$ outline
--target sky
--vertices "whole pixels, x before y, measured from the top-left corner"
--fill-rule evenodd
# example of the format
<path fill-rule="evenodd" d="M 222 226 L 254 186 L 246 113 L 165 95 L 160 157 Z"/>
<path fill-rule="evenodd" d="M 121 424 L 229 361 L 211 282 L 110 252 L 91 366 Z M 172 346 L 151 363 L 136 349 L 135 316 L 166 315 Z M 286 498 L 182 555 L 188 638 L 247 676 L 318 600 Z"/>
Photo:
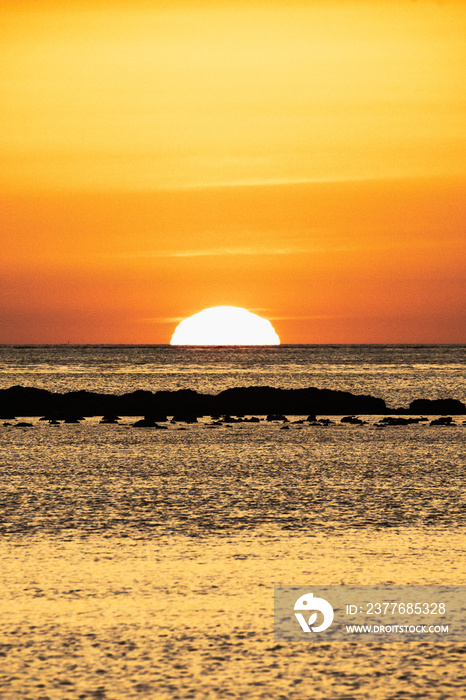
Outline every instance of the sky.
<path fill-rule="evenodd" d="M 178 321 L 209 306 L 242 306 L 271 320 L 283 343 L 466 343 L 464 298 L 466 145 L 465 134 L 466 3 L 455 0 L 373 0 L 181 2 L 2 1 L 2 43 L 0 53 L 0 343 L 168 343 Z"/>

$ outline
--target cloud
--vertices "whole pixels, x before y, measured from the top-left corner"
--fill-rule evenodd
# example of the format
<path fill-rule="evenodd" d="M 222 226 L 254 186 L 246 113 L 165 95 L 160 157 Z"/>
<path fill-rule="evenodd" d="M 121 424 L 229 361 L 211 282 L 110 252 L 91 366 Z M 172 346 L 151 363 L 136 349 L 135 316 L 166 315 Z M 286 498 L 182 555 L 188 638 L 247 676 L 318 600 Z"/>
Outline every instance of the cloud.
<path fill-rule="evenodd" d="M 233 255 L 288 255 L 303 252 L 299 249 L 293 248 L 283 248 L 271 247 L 253 246 L 251 247 L 238 247 L 234 248 L 226 247 L 196 250 L 176 251 L 170 251 L 164 254 L 168 257 L 197 257 Z"/>
<path fill-rule="evenodd" d="M 186 317 L 180 316 L 175 317 L 161 317 L 143 318 L 137 319 L 138 324 L 139 323 L 165 324 L 180 323 Z"/>
<path fill-rule="evenodd" d="M 327 319 L 342 318 L 349 318 L 345 315 L 328 314 L 304 315 L 272 315 L 266 312 L 269 310 L 267 308 L 249 308 L 249 310 L 260 315 L 270 321 L 295 321 Z M 177 316 L 175 317 L 153 317 L 136 319 L 138 323 L 157 324 L 168 325 L 177 324 L 184 320 L 187 316 Z"/>
<path fill-rule="evenodd" d="M 319 315 L 301 315 L 297 316 L 293 315 L 270 316 L 266 317 L 271 321 L 286 321 L 309 320 L 327 319 L 340 318 L 349 318 L 345 315 L 329 314 L 321 314 Z"/>
<path fill-rule="evenodd" d="M 204 257 L 227 256 L 254 256 L 258 255 L 262 256 L 291 255 L 321 252 L 329 250 L 328 246 L 305 246 L 301 247 L 297 246 L 282 247 L 270 246 L 248 246 L 246 247 L 219 247 L 200 249 L 177 250 L 143 251 L 124 254 L 120 257 L 139 258 L 185 258 Z"/>

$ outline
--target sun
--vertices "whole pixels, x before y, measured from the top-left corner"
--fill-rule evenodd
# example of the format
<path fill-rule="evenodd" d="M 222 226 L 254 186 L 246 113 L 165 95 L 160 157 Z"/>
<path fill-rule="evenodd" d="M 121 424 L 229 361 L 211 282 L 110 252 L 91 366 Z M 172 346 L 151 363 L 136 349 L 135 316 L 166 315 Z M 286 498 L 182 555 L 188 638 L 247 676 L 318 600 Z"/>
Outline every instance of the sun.
<path fill-rule="evenodd" d="M 243 308 L 230 306 L 219 306 L 205 309 L 181 321 L 175 330 L 170 342 L 171 345 L 280 345 L 280 340 L 271 323 L 267 320 Z"/>

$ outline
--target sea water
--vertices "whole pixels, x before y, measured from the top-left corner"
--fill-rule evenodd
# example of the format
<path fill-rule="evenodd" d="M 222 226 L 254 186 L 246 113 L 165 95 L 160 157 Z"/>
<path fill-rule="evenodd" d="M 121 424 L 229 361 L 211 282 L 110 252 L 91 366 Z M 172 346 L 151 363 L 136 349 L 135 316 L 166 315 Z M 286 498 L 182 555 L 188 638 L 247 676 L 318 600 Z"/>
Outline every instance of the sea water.
<path fill-rule="evenodd" d="M 285 388 L 304 388 L 312 386 L 347 391 L 356 394 L 369 394 L 386 400 L 389 405 L 401 406 L 416 398 L 453 398 L 466 401 L 466 346 L 456 345 L 286 345 L 267 347 L 231 347 L 111 346 L 83 346 L 62 345 L 58 346 L 0 346 L 0 389 L 15 385 L 32 386 L 59 392 L 83 390 L 120 394 L 142 389 L 151 391 L 189 389 L 205 393 L 215 393 L 235 386 L 269 386 Z"/>
<path fill-rule="evenodd" d="M 464 584 L 465 568 L 464 416 L 456 418 L 454 428 L 424 424 L 379 428 L 371 415 L 362 426 L 341 424 L 336 416 L 328 426 L 277 423 L 213 425 L 207 418 L 194 425 L 168 424 L 166 430 L 136 429 L 125 416 L 117 425 L 100 425 L 98 416 L 77 424 L 53 426 L 34 417 L 31 428 L 0 426 L 1 458 L 0 697 L 8 699 L 143 698 L 460 698 L 465 697 L 465 646 L 442 641 L 361 643 L 276 645 L 273 635 L 273 585 L 280 584 L 312 586 L 327 584 Z M 2 348 L 3 386 L 21 384 L 63 391 L 79 388 L 122 393 L 139 388 L 161 389 L 190 388 L 213 392 L 235 385 L 316 386 L 370 393 L 400 405 L 418 397 L 464 399 L 463 377 L 459 382 L 464 347 L 297 347 L 272 349 L 200 349 L 88 347 Z"/>

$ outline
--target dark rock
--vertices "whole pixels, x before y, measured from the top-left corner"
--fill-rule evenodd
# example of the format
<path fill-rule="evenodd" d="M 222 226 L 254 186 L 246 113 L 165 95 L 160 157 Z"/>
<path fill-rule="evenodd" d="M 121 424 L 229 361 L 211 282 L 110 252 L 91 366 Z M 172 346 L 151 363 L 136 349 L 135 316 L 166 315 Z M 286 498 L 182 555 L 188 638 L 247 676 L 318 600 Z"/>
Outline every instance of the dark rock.
<path fill-rule="evenodd" d="M 145 414 L 144 418 L 147 420 L 151 420 L 158 423 L 163 422 L 167 422 L 168 419 L 166 414 L 159 412 L 157 413 L 153 413 Z"/>
<path fill-rule="evenodd" d="M 64 423 L 69 424 L 73 424 L 78 423 L 84 420 L 84 417 L 80 416 L 67 416 L 65 417 L 64 418 Z"/>
<path fill-rule="evenodd" d="M 263 415 L 272 414 L 304 415 L 313 414 L 334 415 L 350 413 L 371 414 L 384 414 L 386 410 L 385 401 L 369 396 L 355 396 L 347 392 L 313 388 L 303 389 L 282 389 L 267 387 L 242 387 L 226 390 L 212 398 L 218 405 L 230 407 L 222 413 Z"/>
<path fill-rule="evenodd" d="M 350 393 L 316 388 L 302 389 L 280 389 L 268 387 L 244 387 L 225 390 L 216 395 L 200 394 L 191 390 L 153 392 L 140 390 L 122 395 L 101 394 L 85 391 L 68 392 L 64 394 L 54 393 L 41 389 L 14 386 L 0 391 L 0 414 L 9 417 L 15 415 L 45 416 L 49 419 L 70 415 L 89 416 L 102 415 L 150 415 L 158 418 L 167 415 L 182 417 L 233 415 L 237 416 L 277 414 L 306 415 L 310 413 L 320 413 L 325 415 L 347 413 L 386 413 L 384 401 L 368 396 L 354 396 Z"/>
<path fill-rule="evenodd" d="M 172 422 L 182 422 L 190 424 L 195 423 L 197 423 L 198 419 L 196 415 L 192 414 L 185 414 L 181 413 L 179 414 L 175 414 L 173 417 Z"/>
<path fill-rule="evenodd" d="M 168 429 L 167 426 L 159 426 L 155 421 L 148 417 L 144 418 L 139 420 L 132 424 L 134 428 L 135 427 L 153 428 L 158 429 Z"/>
<path fill-rule="evenodd" d="M 379 421 L 379 424 L 390 426 L 403 426 L 411 424 L 416 424 L 420 422 L 422 418 L 408 418 L 396 416 L 386 416 Z"/>
<path fill-rule="evenodd" d="M 45 416 L 47 420 L 53 419 L 57 420 L 72 416 L 105 416 L 110 415 L 133 416 L 148 416 L 161 423 L 169 415 L 185 422 L 195 422 L 199 416 L 238 416 L 295 415 L 308 416 L 308 422 L 315 422 L 316 415 L 385 415 L 389 413 L 404 414 L 457 415 L 466 413 L 466 406 L 461 402 L 453 399 L 437 400 L 419 399 L 411 403 L 408 409 L 387 409 L 385 402 L 381 399 L 365 395 L 356 395 L 346 392 L 315 388 L 297 389 L 283 389 L 268 387 L 243 387 L 228 389 L 216 395 L 202 394 L 189 390 L 151 392 L 141 390 L 121 395 L 103 394 L 85 391 L 78 391 L 61 394 L 30 387 L 14 386 L 0 391 L 0 417 L 10 420 L 15 416 Z"/>
<path fill-rule="evenodd" d="M 417 399 L 409 404 L 409 413 L 437 415 L 445 415 L 449 414 L 456 415 L 462 415 L 466 413 L 466 408 L 465 404 L 458 400 L 452 399 L 438 399 L 434 400 L 426 399 Z"/>
<path fill-rule="evenodd" d="M 340 423 L 345 423 L 357 425 L 363 425 L 364 421 L 354 416 L 346 416 L 341 419 Z"/>
<path fill-rule="evenodd" d="M 225 415 L 221 417 L 221 421 L 224 423 L 234 423 L 239 422 L 238 420 L 233 417 L 229 415 Z"/>
<path fill-rule="evenodd" d="M 54 395 L 46 390 L 28 387 L 14 386 L 0 391 L 0 413 L 3 417 L 7 413 L 9 418 L 11 414 L 35 416 L 42 415 L 51 411 Z"/>
<path fill-rule="evenodd" d="M 446 416 L 436 419 L 432 420 L 430 423 L 431 426 L 435 425 L 446 426 L 456 426 L 456 425 L 453 421 L 452 417 L 448 417 Z"/>
<path fill-rule="evenodd" d="M 277 421 L 288 422 L 288 419 L 285 415 L 281 414 L 271 414 L 267 415 L 266 420 L 269 422 L 273 421 Z"/>
<path fill-rule="evenodd" d="M 20 428 L 33 427 L 33 424 L 28 422 L 19 422 L 15 424 L 14 423 L 13 427 Z"/>
<path fill-rule="evenodd" d="M 104 415 L 100 421 L 101 424 L 116 424 L 121 418 L 116 415 L 112 414 L 108 415 Z"/>
<path fill-rule="evenodd" d="M 64 413 L 52 412 L 54 413 L 48 413 L 38 420 L 42 422 L 58 421 L 62 421 L 66 423 L 76 423 L 84 420 L 84 417 L 74 412 Z"/>

